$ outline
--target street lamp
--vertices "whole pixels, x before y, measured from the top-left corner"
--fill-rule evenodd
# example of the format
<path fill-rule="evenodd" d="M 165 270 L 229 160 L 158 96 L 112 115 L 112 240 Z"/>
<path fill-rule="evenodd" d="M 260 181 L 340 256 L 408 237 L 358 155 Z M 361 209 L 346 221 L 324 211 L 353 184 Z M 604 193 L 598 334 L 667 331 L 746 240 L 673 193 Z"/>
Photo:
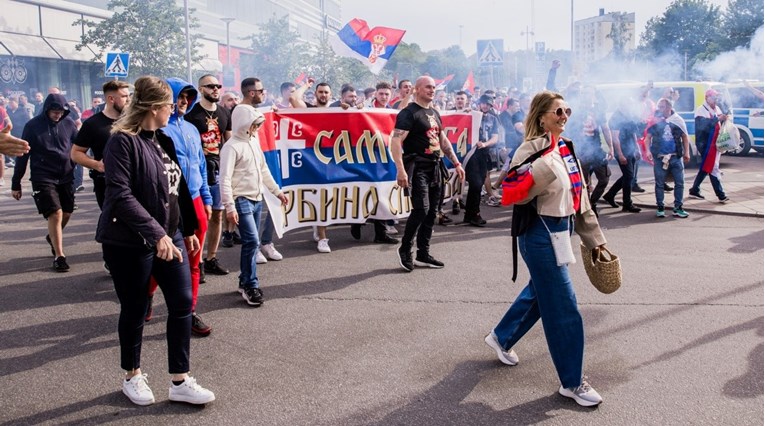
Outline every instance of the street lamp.
<path fill-rule="evenodd" d="M 225 18 L 220 18 L 226 25 L 226 37 L 227 55 L 227 59 L 226 63 L 228 67 L 231 67 L 230 43 L 230 30 L 229 32 L 231 22 L 235 21 L 237 19 L 228 17 L 223 17 Z"/>

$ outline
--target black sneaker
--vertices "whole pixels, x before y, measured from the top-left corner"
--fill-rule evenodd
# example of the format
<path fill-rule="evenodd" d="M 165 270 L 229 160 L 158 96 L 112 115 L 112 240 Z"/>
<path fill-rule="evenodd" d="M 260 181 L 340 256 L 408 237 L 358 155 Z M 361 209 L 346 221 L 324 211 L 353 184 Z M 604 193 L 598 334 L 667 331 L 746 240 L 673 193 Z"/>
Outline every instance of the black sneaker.
<path fill-rule="evenodd" d="M 399 263 L 402 268 L 407 272 L 411 272 L 414 268 L 413 260 L 412 259 L 412 255 L 410 251 L 403 251 L 399 247 L 398 253 Z"/>
<path fill-rule="evenodd" d="M 200 316 L 194 312 L 192 314 L 192 333 L 196 335 L 201 337 L 205 337 L 209 335 L 212 331 L 211 327 L 204 323 Z"/>
<path fill-rule="evenodd" d="M 70 269 L 69 265 L 67 264 L 66 259 L 64 256 L 58 256 L 53 262 L 53 268 L 58 272 L 68 272 Z"/>
<path fill-rule="evenodd" d="M 637 213 L 641 212 L 641 208 L 637 207 L 633 205 L 629 205 L 631 206 L 626 206 L 622 208 L 622 212 Z"/>
<path fill-rule="evenodd" d="M 437 219 L 437 223 L 440 225 L 445 226 L 451 223 L 453 223 L 453 220 L 451 219 L 442 212 L 438 214 Z"/>
<path fill-rule="evenodd" d="M 435 259 L 430 255 L 425 256 L 427 257 L 419 256 L 414 260 L 413 265 L 420 267 L 426 267 L 430 268 L 439 269 L 444 267 L 444 263 Z"/>
<path fill-rule="evenodd" d="M 374 239 L 374 243 L 381 244 L 397 244 L 401 241 L 386 234 L 381 237 L 377 238 Z"/>
<path fill-rule="evenodd" d="M 236 245 L 240 245 L 242 244 L 242 240 L 240 236 L 236 230 L 235 230 L 231 232 L 233 240 L 233 243 Z"/>
<path fill-rule="evenodd" d="M 221 244 L 224 247 L 229 248 L 233 247 L 234 243 L 233 241 L 233 237 L 232 233 L 227 231 L 223 231 L 222 237 Z"/>
<path fill-rule="evenodd" d="M 690 192 L 689 190 L 689 196 L 693 198 L 698 199 L 704 200 L 705 199 L 703 195 L 701 195 L 699 191 L 695 191 L 691 190 Z"/>
<path fill-rule="evenodd" d="M 643 193 L 647 191 L 641 187 L 637 185 L 636 185 L 632 187 L 632 192 L 639 193 Z"/>
<path fill-rule="evenodd" d="M 361 225 L 359 224 L 352 224 L 350 228 L 350 232 L 352 236 L 355 240 L 360 240 L 361 236 Z"/>
<path fill-rule="evenodd" d="M 602 198 L 604 199 L 603 200 L 611 206 L 611 207 L 616 208 L 620 207 L 618 203 L 616 202 L 614 197 L 609 195 L 610 194 L 605 194 Z"/>
<path fill-rule="evenodd" d="M 663 187 L 663 190 L 666 192 L 670 192 L 674 190 L 674 187 L 669 185 L 666 182 Z"/>
<path fill-rule="evenodd" d="M 200 262 L 199 267 L 199 271 L 200 275 L 199 282 L 201 284 L 206 283 L 206 278 L 204 268 L 204 263 L 202 262 Z"/>
<path fill-rule="evenodd" d="M 46 238 L 45 238 L 47 242 L 50 246 L 51 250 L 51 254 L 54 256 L 56 255 L 55 250 L 52 244 L 52 241 L 49 235 L 46 235 Z"/>
<path fill-rule="evenodd" d="M 256 307 L 262 306 L 263 302 L 263 296 L 262 291 L 258 288 L 246 288 L 242 294 L 242 296 L 248 305 Z"/>
<path fill-rule="evenodd" d="M 216 256 L 208 260 L 206 258 L 204 261 L 204 268 L 203 268 L 206 273 L 210 273 L 216 275 L 225 275 L 229 274 L 229 271 L 221 267 Z"/>
<path fill-rule="evenodd" d="M 147 307 L 145 315 L 145 322 L 147 322 L 151 320 L 153 316 L 153 295 L 149 295 L 148 300 Z"/>

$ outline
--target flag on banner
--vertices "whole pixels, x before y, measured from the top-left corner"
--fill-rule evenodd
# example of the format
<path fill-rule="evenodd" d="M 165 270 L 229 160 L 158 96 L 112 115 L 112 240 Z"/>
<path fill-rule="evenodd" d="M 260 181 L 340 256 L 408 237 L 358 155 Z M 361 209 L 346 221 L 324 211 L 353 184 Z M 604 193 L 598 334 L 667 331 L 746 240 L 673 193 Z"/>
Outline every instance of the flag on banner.
<path fill-rule="evenodd" d="M 443 79 L 437 79 L 435 80 L 436 86 L 436 90 L 445 90 L 447 86 L 451 81 L 454 77 L 454 74 L 452 74 L 447 76 Z"/>
<path fill-rule="evenodd" d="M 463 91 L 468 91 L 472 94 L 474 95 L 475 85 L 475 81 L 473 71 L 470 71 L 464 84 L 462 88 Z"/>
<path fill-rule="evenodd" d="M 306 76 L 304 72 L 301 72 L 299 76 L 295 79 L 294 83 L 298 85 L 300 84 L 305 80 Z"/>
<path fill-rule="evenodd" d="M 354 18 L 337 33 L 337 38 L 333 37 L 329 39 L 336 54 L 360 60 L 366 66 L 375 74 L 379 74 L 397 47 L 406 31 L 384 27 L 377 27 L 370 29 L 364 20 Z"/>

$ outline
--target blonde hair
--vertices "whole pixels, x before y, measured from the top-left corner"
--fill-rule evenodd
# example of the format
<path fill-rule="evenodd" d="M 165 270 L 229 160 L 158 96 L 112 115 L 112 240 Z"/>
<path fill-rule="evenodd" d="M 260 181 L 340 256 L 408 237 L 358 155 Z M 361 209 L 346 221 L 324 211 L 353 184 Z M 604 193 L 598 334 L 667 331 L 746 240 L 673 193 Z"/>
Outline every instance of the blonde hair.
<path fill-rule="evenodd" d="M 524 124 L 525 128 L 524 141 L 532 140 L 540 137 L 546 135 L 546 130 L 541 126 L 540 119 L 551 107 L 552 103 L 556 100 L 564 100 L 563 96 L 559 93 L 550 91 L 542 91 L 535 95 L 531 102 L 528 114 Z"/>
<path fill-rule="evenodd" d="M 145 76 L 137 79 L 134 84 L 135 90 L 130 103 L 126 106 L 123 114 L 113 125 L 110 133 L 114 134 L 120 132 L 126 133 L 132 135 L 136 135 L 142 130 L 141 124 L 148 113 L 156 106 L 173 102 L 172 90 L 166 82 L 154 76 Z"/>

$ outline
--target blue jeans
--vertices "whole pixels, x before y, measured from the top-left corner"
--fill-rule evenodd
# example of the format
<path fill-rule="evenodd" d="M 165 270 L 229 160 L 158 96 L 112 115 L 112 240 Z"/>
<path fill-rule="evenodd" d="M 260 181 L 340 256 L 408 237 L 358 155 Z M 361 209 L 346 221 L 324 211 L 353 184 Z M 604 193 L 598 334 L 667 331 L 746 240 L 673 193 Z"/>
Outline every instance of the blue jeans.
<path fill-rule="evenodd" d="M 666 174 L 671 173 L 675 182 L 674 193 L 674 209 L 681 209 L 683 204 L 684 184 L 684 166 L 681 158 L 674 155 L 669 162 L 667 170 L 663 170 L 663 163 L 660 158 L 655 158 L 654 163 L 655 189 L 657 208 L 664 209 L 664 189 Z"/>
<path fill-rule="evenodd" d="M 568 388 L 581 385 L 584 350 L 584 333 L 582 317 L 578 309 L 572 282 L 569 275 L 567 266 L 557 266 L 550 236 L 541 221 L 544 220 L 551 232 L 573 230 L 573 219 L 541 216 L 533 220 L 526 232 L 519 237 L 519 250 L 529 270 L 531 278 L 528 284 L 518 296 L 494 330 L 500 344 L 507 350 L 513 347 L 530 329 L 541 318 L 550 353 L 562 386 Z"/>
<path fill-rule="evenodd" d="M 689 190 L 699 194 L 701 184 L 706 177 L 709 176 L 709 178 L 716 196 L 717 196 L 719 200 L 723 200 L 727 197 L 722 186 L 720 179 L 710 174 L 703 171 L 704 170 L 699 170 L 692 187 L 692 188 Z"/>
<path fill-rule="evenodd" d="M 259 230 L 260 218 L 263 205 L 263 201 L 253 201 L 243 197 L 238 197 L 235 201 L 235 205 L 239 218 L 239 222 L 238 227 L 242 242 L 240 258 L 240 265 L 239 286 L 245 288 L 258 288 L 259 284 L 257 276 L 256 261 L 256 254 L 260 247 Z"/>

